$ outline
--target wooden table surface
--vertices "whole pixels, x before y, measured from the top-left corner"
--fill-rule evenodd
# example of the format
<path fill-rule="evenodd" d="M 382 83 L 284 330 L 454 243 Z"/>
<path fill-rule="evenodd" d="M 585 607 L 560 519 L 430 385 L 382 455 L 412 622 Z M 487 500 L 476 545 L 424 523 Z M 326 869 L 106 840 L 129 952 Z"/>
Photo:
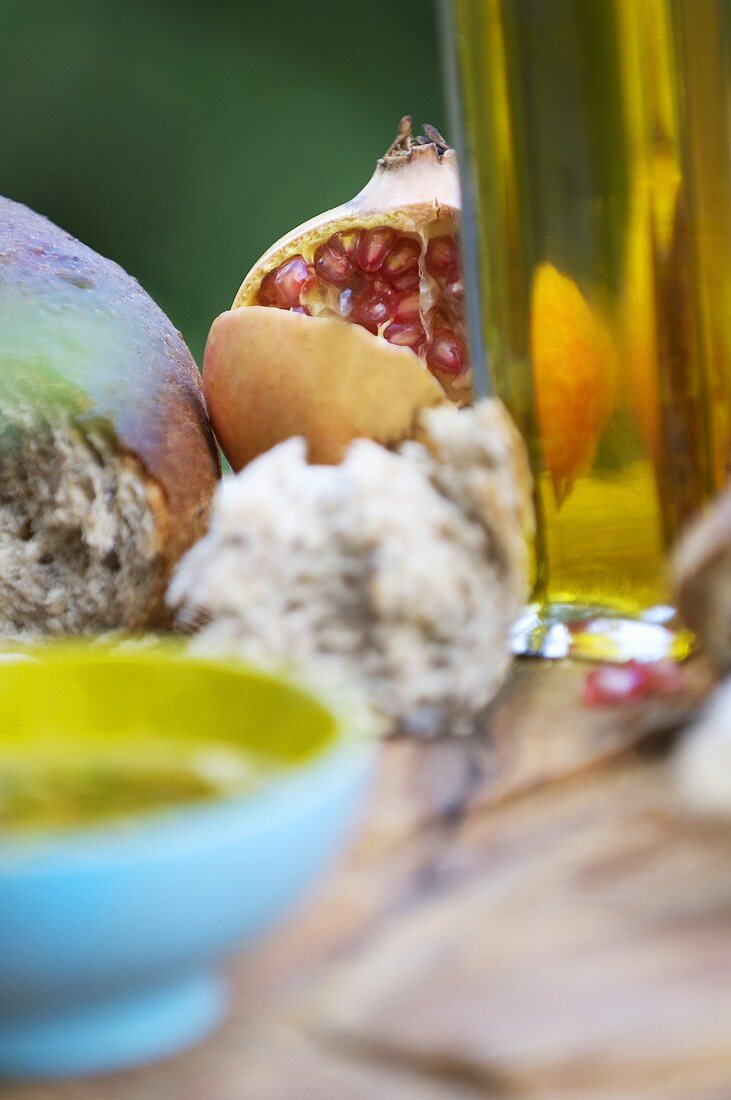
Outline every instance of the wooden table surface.
<path fill-rule="evenodd" d="M 581 1100 L 728 1100 L 731 1095 L 731 830 L 688 821 L 677 799 L 671 762 L 675 732 L 708 689 L 710 678 L 700 662 L 689 668 L 687 692 L 659 704 L 586 711 L 579 702 L 585 666 L 530 661 L 519 665 L 475 738 L 432 743 L 393 741 L 386 745 L 360 837 L 326 883 L 289 924 L 234 966 L 233 1014 L 218 1035 L 183 1057 L 146 1070 L 81 1082 L 3 1088 L 3 1100 L 472 1100 L 477 1096 Z"/>

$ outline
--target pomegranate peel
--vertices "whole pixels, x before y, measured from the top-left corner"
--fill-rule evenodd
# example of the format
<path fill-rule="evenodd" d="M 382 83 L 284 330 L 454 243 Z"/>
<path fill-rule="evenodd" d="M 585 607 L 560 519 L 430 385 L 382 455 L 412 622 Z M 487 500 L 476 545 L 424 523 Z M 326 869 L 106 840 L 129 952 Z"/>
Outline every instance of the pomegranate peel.
<path fill-rule="evenodd" d="M 413 436 L 419 410 L 447 402 L 442 388 L 411 350 L 372 337 L 365 329 L 334 318 L 315 317 L 258 306 L 224 312 L 214 321 L 204 355 L 204 391 L 209 407 L 216 410 L 215 428 L 221 446 L 235 471 L 290 436 L 305 436 L 310 462 L 338 464 L 351 441 L 362 436 L 390 446 Z"/>

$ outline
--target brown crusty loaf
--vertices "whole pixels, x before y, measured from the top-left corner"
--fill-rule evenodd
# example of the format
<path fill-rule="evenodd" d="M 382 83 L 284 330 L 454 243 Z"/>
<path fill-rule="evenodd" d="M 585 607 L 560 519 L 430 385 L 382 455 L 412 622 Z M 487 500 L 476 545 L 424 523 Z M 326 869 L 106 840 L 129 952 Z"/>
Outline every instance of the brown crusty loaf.
<path fill-rule="evenodd" d="M 197 368 L 180 334 L 132 277 L 42 217 L 15 202 L 0 197 L 0 636 L 41 632 L 57 634 L 153 626 L 163 621 L 163 593 L 174 562 L 203 533 L 220 464 L 204 405 Z"/>

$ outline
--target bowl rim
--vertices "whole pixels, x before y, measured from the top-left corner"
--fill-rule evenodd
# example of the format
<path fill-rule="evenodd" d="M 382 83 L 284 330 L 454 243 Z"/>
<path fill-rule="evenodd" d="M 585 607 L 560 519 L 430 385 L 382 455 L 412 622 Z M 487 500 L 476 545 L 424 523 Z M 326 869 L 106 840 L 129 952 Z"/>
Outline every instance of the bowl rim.
<path fill-rule="evenodd" d="M 206 845 L 235 824 L 240 832 L 265 832 L 274 817 L 293 816 L 341 785 L 366 775 L 377 753 L 379 721 L 364 701 L 341 688 L 334 691 L 294 668 L 265 668 L 228 655 L 206 655 L 187 651 L 174 641 L 146 649 L 127 649 L 97 644 L 87 647 L 75 641 L 51 643 L 20 649 L 10 657 L 66 662 L 74 657 L 100 664 L 118 659 L 122 664 L 166 664 L 172 660 L 201 667 L 223 669 L 243 677 L 263 680 L 285 687 L 320 705 L 335 721 L 331 738 L 320 748 L 302 758 L 279 766 L 252 789 L 193 802 L 163 804 L 158 808 L 56 831 L 0 836 L 0 881 L 7 876 L 60 863 L 135 861 L 190 849 L 192 844 Z"/>

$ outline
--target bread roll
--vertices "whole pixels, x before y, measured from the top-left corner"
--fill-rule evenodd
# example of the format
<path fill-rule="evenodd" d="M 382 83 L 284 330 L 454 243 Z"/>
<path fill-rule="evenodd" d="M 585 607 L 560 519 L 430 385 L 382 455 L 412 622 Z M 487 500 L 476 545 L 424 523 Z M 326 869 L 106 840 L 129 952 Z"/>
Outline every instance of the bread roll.
<path fill-rule="evenodd" d="M 180 334 L 132 277 L 36 213 L 8 199 L 0 198 L 0 635 L 61 634 L 154 627 L 164 620 L 163 596 L 172 565 L 205 530 L 210 501 L 219 472 L 217 452 L 205 409 L 197 368 Z"/>

